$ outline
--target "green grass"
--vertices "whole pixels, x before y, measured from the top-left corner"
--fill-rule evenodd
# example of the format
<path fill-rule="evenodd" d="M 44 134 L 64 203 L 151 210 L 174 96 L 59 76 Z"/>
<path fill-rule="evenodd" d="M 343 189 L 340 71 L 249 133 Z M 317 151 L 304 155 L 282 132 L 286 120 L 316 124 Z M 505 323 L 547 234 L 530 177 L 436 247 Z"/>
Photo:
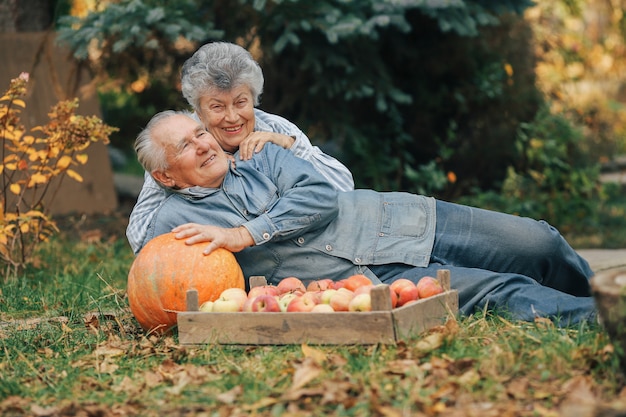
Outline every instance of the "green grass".
<path fill-rule="evenodd" d="M 508 321 L 506 317 L 485 313 L 456 320 L 399 345 L 349 346 L 179 346 L 176 335 L 165 337 L 145 335 L 129 312 L 125 291 L 126 275 L 134 256 L 121 236 L 90 243 L 78 240 L 72 231 L 59 235 L 41 248 L 35 262 L 19 278 L 0 285 L 0 415 L 101 415 L 310 416 L 546 416 L 571 415 L 569 409 L 617 414 L 626 410 L 622 393 L 626 381 L 613 345 L 602 328 L 595 324 L 563 329 L 552 326 L 549 322 L 523 323 Z M 617 229 L 626 230 L 622 218 L 597 234 L 596 239 L 620 235 Z M 626 200 L 615 201 L 608 208 L 622 216 Z"/>

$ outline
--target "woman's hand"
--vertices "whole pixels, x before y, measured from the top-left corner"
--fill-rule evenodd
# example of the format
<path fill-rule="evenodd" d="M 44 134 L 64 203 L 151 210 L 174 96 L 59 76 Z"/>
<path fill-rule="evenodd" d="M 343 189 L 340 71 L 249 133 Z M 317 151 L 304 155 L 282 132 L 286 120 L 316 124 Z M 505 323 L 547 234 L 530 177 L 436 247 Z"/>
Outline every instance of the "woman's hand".
<path fill-rule="evenodd" d="M 252 133 L 241 142 L 239 146 L 239 155 L 242 160 L 248 160 L 252 158 L 254 154 L 260 152 L 268 141 L 280 146 L 288 150 L 296 140 L 293 137 L 278 133 L 272 132 L 260 132 L 256 131 Z"/>
<path fill-rule="evenodd" d="M 194 223 L 188 223 L 175 227 L 172 231 L 177 239 L 186 239 L 185 242 L 188 245 L 204 242 L 210 242 L 203 252 L 206 256 L 218 248 L 223 248 L 233 252 L 238 252 L 250 246 L 254 246 L 254 241 L 248 230 L 242 226 L 235 228 L 225 228 L 209 225 L 202 225 Z"/>

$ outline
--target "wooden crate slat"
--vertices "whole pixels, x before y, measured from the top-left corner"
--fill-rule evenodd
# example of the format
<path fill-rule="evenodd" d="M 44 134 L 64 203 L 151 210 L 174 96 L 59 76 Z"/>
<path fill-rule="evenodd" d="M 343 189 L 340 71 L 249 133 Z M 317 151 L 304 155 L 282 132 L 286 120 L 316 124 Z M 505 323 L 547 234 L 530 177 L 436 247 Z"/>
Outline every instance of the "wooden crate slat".
<path fill-rule="evenodd" d="M 391 312 L 372 312 L 350 313 L 345 312 L 321 313 L 219 313 L 184 312 L 178 314 L 178 323 L 179 343 L 186 344 L 218 343 L 223 344 L 298 344 L 302 343 L 319 344 L 356 344 L 395 343 L 394 327 Z"/>

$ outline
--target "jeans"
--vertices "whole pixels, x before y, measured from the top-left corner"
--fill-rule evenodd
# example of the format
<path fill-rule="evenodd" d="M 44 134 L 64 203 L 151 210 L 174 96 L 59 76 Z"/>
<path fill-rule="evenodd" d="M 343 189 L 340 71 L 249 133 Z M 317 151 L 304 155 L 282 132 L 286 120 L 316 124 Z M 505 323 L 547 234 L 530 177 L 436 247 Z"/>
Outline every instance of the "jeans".
<path fill-rule="evenodd" d="M 370 266 L 371 270 L 385 283 L 389 283 L 401 277 L 406 277 L 416 282 L 423 276 L 435 276 L 438 269 L 450 269 L 451 287 L 459 292 L 459 309 L 461 314 L 468 315 L 478 310 L 491 309 L 508 313 L 512 319 L 531 321 L 538 317 L 549 317 L 560 325 L 568 325 L 595 319 L 596 311 L 589 282 L 593 274 L 587 262 L 576 253 L 555 228 L 545 222 L 441 201 L 436 201 L 436 231 L 434 247 L 428 267 L 422 268 L 401 264 Z"/>

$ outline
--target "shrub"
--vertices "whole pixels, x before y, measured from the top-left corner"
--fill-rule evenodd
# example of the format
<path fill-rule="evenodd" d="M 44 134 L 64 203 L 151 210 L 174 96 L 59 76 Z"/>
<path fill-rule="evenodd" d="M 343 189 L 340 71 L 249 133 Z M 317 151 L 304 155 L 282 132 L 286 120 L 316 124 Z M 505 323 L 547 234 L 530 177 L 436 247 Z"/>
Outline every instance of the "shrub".
<path fill-rule="evenodd" d="M 79 103 L 77 99 L 58 102 L 49 113 L 50 120 L 48 124 L 35 127 L 28 134 L 20 121 L 20 112 L 27 106 L 22 99 L 26 92 L 28 74 L 22 73 L 19 77 L 12 80 L 6 94 L 0 98 L 0 137 L 3 143 L 0 170 L 2 195 L 0 199 L 0 262 L 6 265 L 5 280 L 14 275 L 29 262 L 33 251 L 39 243 L 47 240 L 57 229 L 45 206 L 50 203 L 58 191 L 65 176 L 80 182 L 83 178 L 72 167 L 87 164 L 88 157 L 85 151 L 91 143 L 101 141 L 108 144 L 108 135 L 116 129 L 108 126 L 95 116 L 87 117 L 74 114 Z"/>

